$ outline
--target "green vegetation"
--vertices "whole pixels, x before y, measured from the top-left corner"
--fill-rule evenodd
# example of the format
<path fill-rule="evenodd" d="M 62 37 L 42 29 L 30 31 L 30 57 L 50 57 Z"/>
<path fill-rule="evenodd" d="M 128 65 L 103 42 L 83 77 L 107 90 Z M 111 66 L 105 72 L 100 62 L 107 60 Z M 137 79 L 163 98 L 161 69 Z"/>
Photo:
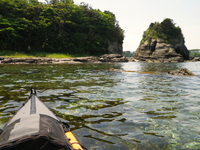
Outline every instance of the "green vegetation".
<path fill-rule="evenodd" d="M 106 53 L 110 42 L 115 41 L 122 43 L 124 38 L 124 31 L 120 27 L 117 21 L 115 16 L 112 12 L 106 11 L 102 12 L 98 10 L 91 8 L 88 4 L 82 3 L 79 5 L 74 4 L 73 0 L 47 0 L 47 3 L 42 3 L 37 0 L 0 0 L 0 51 L 12 51 L 20 53 L 22 52 L 28 54 L 37 52 L 69 54 L 88 55 L 100 55 Z"/>
<path fill-rule="evenodd" d="M 172 19 L 166 18 L 160 24 L 159 22 L 151 23 L 148 29 L 144 32 L 142 42 L 141 40 L 141 44 L 148 40 L 149 42 L 150 43 L 152 39 L 156 39 L 158 38 L 164 40 L 165 43 L 172 44 L 177 44 L 184 40 L 184 38 L 180 27 L 178 25 L 176 28 L 175 24 Z"/>
<path fill-rule="evenodd" d="M 188 51 L 190 51 L 190 57 L 200 57 L 200 49 L 193 49 Z"/>
<path fill-rule="evenodd" d="M 39 52 L 33 52 L 28 54 L 23 52 L 6 51 L 0 51 L 0 56 L 10 57 L 17 58 L 22 58 L 35 57 L 39 57 L 54 58 L 68 58 L 79 57 L 83 55 L 74 55 L 59 53 L 55 53 Z"/>
<path fill-rule="evenodd" d="M 128 51 L 123 51 L 123 54 L 122 55 L 126 57 L 133 57 L 134 56 L 134 52 Z"/>

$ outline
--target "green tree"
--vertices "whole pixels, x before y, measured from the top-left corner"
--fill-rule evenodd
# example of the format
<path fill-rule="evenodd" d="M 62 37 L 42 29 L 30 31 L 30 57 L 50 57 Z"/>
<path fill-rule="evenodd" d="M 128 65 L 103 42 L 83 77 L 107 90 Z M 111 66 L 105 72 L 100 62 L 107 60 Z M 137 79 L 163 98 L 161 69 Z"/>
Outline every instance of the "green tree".
<path fill-rule="evenodd" d="M 46 0 L 47 4 L 42 3 L 37 0 L 1 0 L 0 3 L 0 50 L 9 50 L 29 52 L 36 51 L 54 52 L 71 53 L 75 53 L 93 55 L 99 55 L 105 53 L 107 53 L 107 49 L 109 45 L 109 42 L 114 41 L 123 42 L 124 35 L 124 31 L 120 27 L 116 19 L 114 14 L 108 11 L 102 12 L 99 10 L 94 9 L 84 2 L 80 5 L 75 5 L 73 0 Z"/>
<path fill-rule="evenodd" d="M 181 42 L 174 39 L 182 39 L 180 40 L 184 41 L 184 38 L 181 30 L 179 26 L 176 27 L 175 24 L 172 19 L 168 18 L 165 18 L 160 24 L 159 22 L 151 23 L 148 29 L 144 32 L 142 42 L 141 40 L 141 44 L 145 42 L 146 40 L 151 41 L 152 38 L 159 38 L 163 39 L 166 43 L 173 44 L 179 43 Z"/>

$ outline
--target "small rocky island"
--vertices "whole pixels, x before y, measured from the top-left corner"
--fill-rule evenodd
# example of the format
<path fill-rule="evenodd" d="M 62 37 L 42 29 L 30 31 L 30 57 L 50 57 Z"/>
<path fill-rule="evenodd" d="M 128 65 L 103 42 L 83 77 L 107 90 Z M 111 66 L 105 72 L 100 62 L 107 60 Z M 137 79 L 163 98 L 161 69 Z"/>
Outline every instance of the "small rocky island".
<path fill-rule="evenodd" d="M 134 57 L 135 59 L 140 61 L 155 62 L 182 62 L 186 60 L 189 60 L 189 52 L 186 46 L 185 45 L 184 37 L 183 35 L 180 27 L 176 27 L 175 24 L 172 19 L 166 18 L 161 23 L 155 22 L 156 23 L 151 23 L 148 29 L 144 32 L 143 37 L 138 48 L 135 53 Z"/>

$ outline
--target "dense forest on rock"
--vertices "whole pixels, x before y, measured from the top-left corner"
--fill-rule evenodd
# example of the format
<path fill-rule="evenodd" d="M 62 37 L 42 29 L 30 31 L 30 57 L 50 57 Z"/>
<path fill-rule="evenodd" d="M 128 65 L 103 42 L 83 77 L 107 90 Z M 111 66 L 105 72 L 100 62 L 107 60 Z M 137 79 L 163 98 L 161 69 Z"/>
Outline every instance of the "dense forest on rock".
<path fill-rule="evenodd" d="M 34 51 L 55 53 L 62 53 L 75 54 L 75 53 L 91 55 L 98 55 L 108 53 L 108 49 L 109 43 L 114 41 L 119 43 L 123 43 L 124 35 L 124 31 L 121 29 L 115 16 L 112 12 L 106 11 L 103 12 L 97 9 L 91 8 L 88 4 L 82 3 L 79 5 L 74 4 L 73 0 L 53 0 L 45 1 L 48 3 L 42 3 L 37 0 L 0 0 L 0 50 L 9 51 L 24 52 L 29 53 Z"/>
<path fill-rule="evenodd" d="M 157 22 L 153 23 L 150 24 L 148 29 L 144 32 L 143 37 L 143 38 L 140 44 L 142 44 L 146 41 L 148 40 L 150 43 L 152 39 L 160 39 L 164 40 L 165 43 L 170 44 L 176 45 L 182 41 L 184 44 L 184 38 L 180 27 L 179 26 L 175 26 L 175 24 L 172 19 L 168 18 L 165 18 L 161 23 Z"/>

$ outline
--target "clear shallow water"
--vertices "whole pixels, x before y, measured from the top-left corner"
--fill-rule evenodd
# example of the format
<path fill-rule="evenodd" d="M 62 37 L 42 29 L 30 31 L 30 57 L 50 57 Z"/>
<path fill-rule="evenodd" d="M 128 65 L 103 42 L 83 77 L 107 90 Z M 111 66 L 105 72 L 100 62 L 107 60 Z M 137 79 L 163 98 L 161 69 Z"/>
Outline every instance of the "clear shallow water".
<path fill-rule="evenodd" d="M 0 65 L 0 128 L 5 124 L 26 99 L 29 94 L 29 88 L 35 87 L 41 100 L 45 102 L 62 121 L 67 122 L 81 143 L 90 150 L 129 150 L 170 149 L 174 150 L 179 149 L 200 149 L 200 90 L 200 63 L 173 63 L 169 64 L 159 63 L 142 63 L 134 62 L 132 63 L 106 64 L 58 65 Z M 189 77 L 167 76 L 167 72 L 178 68 L 186 68 L 193 72 L 196 76 Z M 126 71 L 109 71 L 113 68 Z"/>

